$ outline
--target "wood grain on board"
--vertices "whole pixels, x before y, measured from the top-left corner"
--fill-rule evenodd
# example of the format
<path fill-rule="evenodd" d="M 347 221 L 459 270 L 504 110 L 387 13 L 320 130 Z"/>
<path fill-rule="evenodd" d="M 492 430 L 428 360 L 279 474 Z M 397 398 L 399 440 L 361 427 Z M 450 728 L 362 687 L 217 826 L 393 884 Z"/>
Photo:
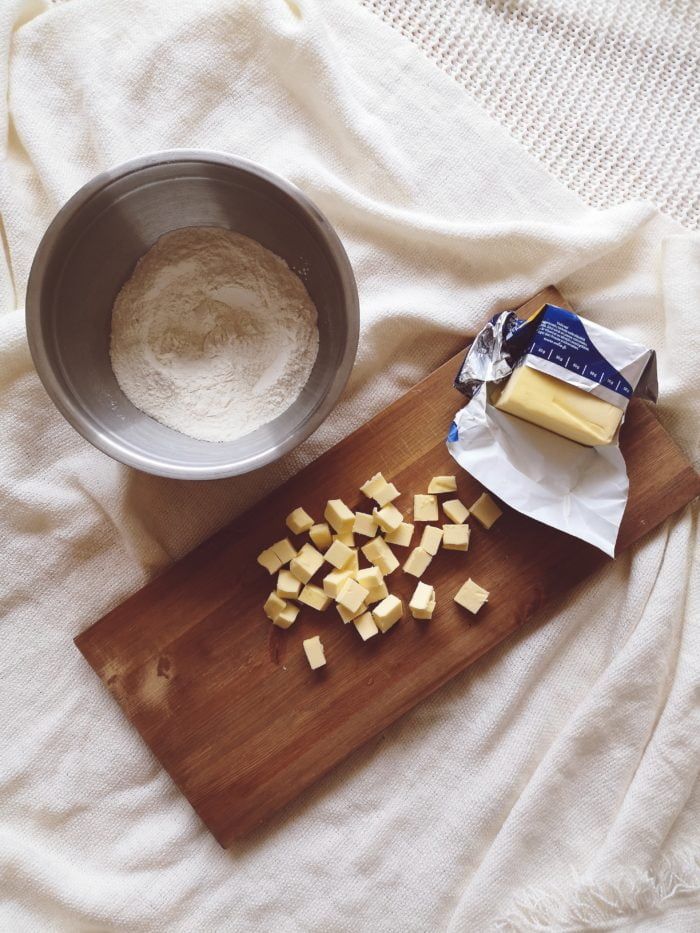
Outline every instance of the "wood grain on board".
<path fill-rule="evenodd" d="M 425 491 L 432 475 L 458 473 L 458 496 L 469 506 L 483 490 L 451 459 L 443 442 L 452 417 L 465 400 L 452 387 L 463 350 L 400 399 L 311 464 L 258 505 L 190 553 L 78 637 L 76 644 L 207 826 L 223 847 L 250 831 L 365 742 L 529 620 L 546 601 L 560 597 L 610 560 L 588 545 L 507 509 L 489 533 L 472 520 L 472 539 L 468 553 L 440 551 L 423 578 L 436 587 L 438 606 L 432 622 L 415 621 L 408 615 L 389 632 L 363 643 L 352 625 L 343 625 L 333 607 L 322 614 L 304 606 L 296 624 L 284 632 L 271 625 L 260 609 L 275 581 L 254 560 L 262 549 L 285 535 L 284 517 L 299 504 L 320 521 L 327 498 L 343 498 L 351 508 L 369 506 L 357 487 L 379 469 L 403 491 L 396 504 L 410 520 L 413 492 Z M 645 403 L 632 401 L 621 437 L 630 479 L 630 498 L 619 536 L 618 553 L 699 495 L 699 478 Z M 453 602 L 453 595 L 469 575 L 491 592 L 490 602 L 475 618 Z M 301 640 L 319 633 L 326 649 L 327 667 L 315 672 L 307 666 Z M 417 581 L 398 570 L 388 579 L 390 589 L 407 602 Z M 560 294 L 549 288 L 520 309 L 524 317 L 546 301 L 563 304 Z M 409 549 L 394 548 L 401 559 Z"/>

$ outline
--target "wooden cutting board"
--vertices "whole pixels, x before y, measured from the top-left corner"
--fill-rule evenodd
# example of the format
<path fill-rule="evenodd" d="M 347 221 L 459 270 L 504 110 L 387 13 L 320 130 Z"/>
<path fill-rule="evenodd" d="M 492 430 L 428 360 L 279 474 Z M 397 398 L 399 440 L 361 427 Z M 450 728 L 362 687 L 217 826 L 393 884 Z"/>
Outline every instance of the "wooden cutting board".
<path fill-rule="evenodd" d="M 437 587 L 438 608 L 431 623 L 405 618 L 387 633 L 363 643 L 352 625 L 343 625 L 333 607 L 322 615 L 306 607 L 287 632 L 270 625 L 260 609 L 273 581 L 254 559 L 262 549 L 285 535 L 284 517 L 299 504 L 320 521 L 327 498 L 341 497 L 352 507 L 368 507 L 357 487 L 379 469 L 403 491 L 396 505 L 410 518 L 413 492 L 425 491 L 433 474 L 458 473 L 458 496 L 469 506 L 483 490 L 452 461 L 443 442 L 452 417 L 465 400 L 451 386 L 464 350 L 250 511 L 193 551 L 78 637 L 75 642 L 222 847 L 255 827 L 361 745 L 529 620 L 546 601 L 562 595 L 610 560 L 591 547 L 508 509 L 489 533 L 470 520 L 473 535 L 468 553 L 440 551 L 423 579 Z M 630 477 L 630 497 L 619 538 L 619 552 L 699 495 L 700 480 L 646 404 L 633 400 L 621 437 Z M 491 592 L 490 602 L 475 618 L 454 603 L 452 596 L 469 575 Z M 320 633 L 326 650 L 327 667 L 315 672 L 307 666 L 301 640 Z M 390 589 L 407 601 L 417 581 L 398 570 L 389 578 Z M 564 303 L 556 290 L 546 290 L 520 309 L 525 316 L 544 302 Z M 397 556 L 404 557 L 409 550 L 396 547 Z"/>

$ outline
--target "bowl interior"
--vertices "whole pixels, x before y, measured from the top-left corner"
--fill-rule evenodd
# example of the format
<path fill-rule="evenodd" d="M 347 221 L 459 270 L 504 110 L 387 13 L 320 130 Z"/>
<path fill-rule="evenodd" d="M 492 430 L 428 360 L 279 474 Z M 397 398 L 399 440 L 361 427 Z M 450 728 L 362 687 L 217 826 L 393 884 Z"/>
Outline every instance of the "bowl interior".
<path fill-rule="evenodd" d="M 50 228 L 42 248 L 48 258 L 33 303 L 40 307 L 41 340 L 54 383 L 52 395 L 71 422 L 102 449 L 141 468 L 164 475 L 213 476 L 245 472 L 279 456 L 314 430 L 334 403 L 349 373 L 357 338 L 356 292 L 347 260 L 328 222 L 309 202 L 264 174 L 246 167 L 191 158 L 142 166 L 104 182 L 54 233 Z M 275 420 L 236 441 L 217 443 L 192 439 L 157 422 L 134 407 L 118 386 L 109 361 L 111 310 L 117 293 L 139 259 L 159 237 L 170 230 L 193 225 L 221 226 L 250 236 L 284 259 L 303 281 L 318 310 L 319 353 L 309 379 L 299 398 Z"/>

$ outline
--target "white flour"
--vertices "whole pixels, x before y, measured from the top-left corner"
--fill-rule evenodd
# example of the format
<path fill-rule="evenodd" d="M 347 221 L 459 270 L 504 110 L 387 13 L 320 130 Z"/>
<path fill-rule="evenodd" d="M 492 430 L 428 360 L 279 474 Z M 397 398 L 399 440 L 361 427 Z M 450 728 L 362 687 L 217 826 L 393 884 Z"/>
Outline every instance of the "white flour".
<path fill-rule="evenodd" d="M 113 310 L 110 352 L 113 371 L 123 392 L 137 408 L 164 424 L 194 438 L 218 442 L 231 441 L 274 419 L 295 401 L 308 379 L 318 351 L 317 311 L 302 282 L 281 259 L 253 239 L 219 228 L 192 227 L 180 229 L 163 236 L 139 261 L 133 273 L 118 294 Z"/>

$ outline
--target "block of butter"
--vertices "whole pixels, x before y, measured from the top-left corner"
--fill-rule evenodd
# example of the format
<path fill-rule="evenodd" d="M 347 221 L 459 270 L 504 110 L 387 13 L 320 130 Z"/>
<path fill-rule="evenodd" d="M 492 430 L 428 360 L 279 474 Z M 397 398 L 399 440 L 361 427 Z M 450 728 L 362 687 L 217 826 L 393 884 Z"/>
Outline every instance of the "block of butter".
<path fill-rule="evenodd" d="M 515 370 L 495 402 L 495 407 L 499 410 L 514 415 L 583 445 L 592 446 L 611 444 L 619 427 L 624 412 L 621 408 L 539 370 L 523 365 Z"/>
<path fill-rule="evenodd" d="M 575 536 L 613 555 L 629 489 L 624 458 L 618 442 L 627 407 L 633 394 L 656 402 L 658 391 L 654 351 L 573 312 L 553 304 L 543 304 L 525 321 L 512 311 L 498 313 L 478 332 L 459 370 L 454 384 L 470 401 L 455 416 L 447 437 L 448 451 L 466 471 L 509 506 L 544 523 Z M 459 521 L 448 510 L 452 503 L 442 505 L 451 522 Z M 443 545 L 449 547 L 446 532 Z"/>
<path fill-rule="evenodd" d="M 516 324 L 503 339 L 503 350 L 510 357 L 513 368 L 511 377 L 493 387 L 491 399 L 497 409 L 518 417 L 586 446 L 601 446 L 614 442 L 628 402 L 640 383 L 652 383 L 650 396 L 657 395 L 653 351 L 565 309 L 547 303 L 527 320 Z"/>

